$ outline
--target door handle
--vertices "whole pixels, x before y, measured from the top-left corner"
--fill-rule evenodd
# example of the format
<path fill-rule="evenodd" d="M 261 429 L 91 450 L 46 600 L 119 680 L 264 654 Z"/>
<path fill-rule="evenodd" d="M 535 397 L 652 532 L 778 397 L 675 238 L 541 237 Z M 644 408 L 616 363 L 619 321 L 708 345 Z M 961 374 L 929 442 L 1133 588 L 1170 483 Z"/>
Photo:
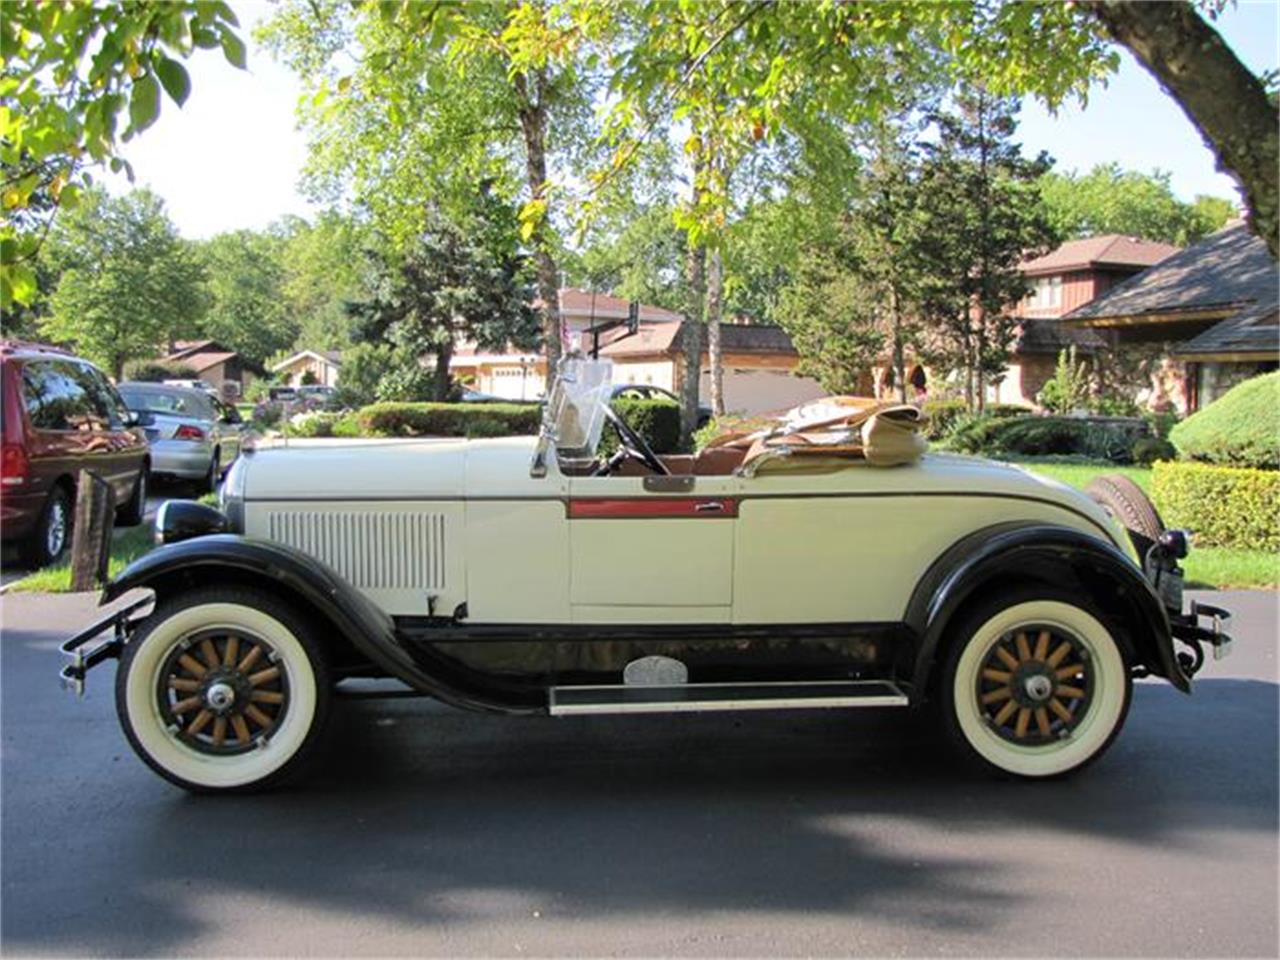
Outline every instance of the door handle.
<path fill-rule="evenodd" d="M 725 506 L 722 501 L 707 501 L 697 503 L 694 508 L 695 513 L 717 513 L 724 512 Z"/>

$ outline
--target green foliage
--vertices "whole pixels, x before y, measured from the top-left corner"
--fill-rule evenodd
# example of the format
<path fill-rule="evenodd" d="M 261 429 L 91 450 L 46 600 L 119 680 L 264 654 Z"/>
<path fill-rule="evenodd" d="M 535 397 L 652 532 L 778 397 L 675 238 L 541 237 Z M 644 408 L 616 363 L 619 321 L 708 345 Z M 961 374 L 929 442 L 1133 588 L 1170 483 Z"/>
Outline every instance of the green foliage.
<path fill-rule="evenodd" d="M 1232 466 L 1280 469 L 1280 371 L 1252 378 L 1234 387 L 1218 400 L 1181 422 L 1170 431 L 1169 437 L 1182 458 Z"/>
<path fill-rule="evenodd" d="M 394 348 L 386 344 L 376 343 L 360 343 L 344 351 L 338 386 L 339 396 L 344 405 L 355 407 L 365 406 L 378 400 L 378 387 L 382 380 L 397 364 Z"/>
<path fill-rule="evenodd" d="M 1054 374 L 1044 385 L 1036 400 L 1049 411 L 1060 414 L 1068 414 L 1084 408 L 1089 395 L 1090 385 L 1090 376 L 1087 362 L 1077 360 L 1076 349 L 1074 345 L 1067 350 L 1060 350 Z"/>
<path fill-rule="evenodd" d="M 1189 529 L 1194 534 L 1196 545 L 1225 546 L 1280 551 L 1280 471 L 1226 467 L 1200 463 L 1158 462 L 1153 465 L 1153 499 L 1167 525 Z"/>
<path fill-rule="evenodd" d="M 186 59 L 197 48 L 220 48 L 236 66 L 244 67 L 243 46 L 233 29 L 238 23 L 230 7 L 219 0 L 138 0 L 128 3 L 55 3 L 36 0 L 9 0 L 0 19 L 0 51 L 4 55 L 0 79 L 0 200 L 7 215 L 0 227 L 0 306 L 30 303 L 37 294 L 36 257 L 48 223 L 60 207 L 72 209 L 92 182 L 87 168 L 98 164 L 133 174 L 117 148 L 153 123 L 161 110 L 161 88 L 180 107 L 191 91 L 187 70 L 175 57 Z M 121 115 L 127 112 L 128 125 L 120 132 Z"/>
<path fill-rule="evenodd" d="M 403 437 L 422 436 L 439 436 L 462 437 L 471 435 L 470 430 L 490 431 L 499 425 L 503 432 L 497 435 L 530 435 L 538 433 L 542 413 L 540 405 L 495 403 L 477 404 L 415 403 L 384 402 L 365 407 L 358 411 L 357 417 L 363 435 Z"/>
<path fill-rule="evenodd" d="M 198 379 L 198 372 L 193 368 L 182 363 L 168 364 L 150 360 L 138 360 L 125 363 L 123 370 L 123 379 L 138 382 L 161 382 L 172 379 Z"/>
<path fill-rule="evenodd" d="M 366 232 L 351 218 L 329 212 L 321 215 L 311 224 L 296 218 L 287 218 L 275 228 L 283 244 L 280 254 L 280 291 L 285 315 L 298 327 L 295 349 L 344 350 L 352 344 L 351 330 L 352 320 L 344 306 L 359 296 L 363 262 L 359 252 L 366 246 Z"/>
<path fill-rule="evenodd" d="M 272 356 L 292 345 L 299 330 L 283 296 L 284 271 L 281 264 L 284 241 L 270 233 L 241 230 L 215 236 L 197 247 L 206 272 L 210 303 L 201 325 L 202 334 L 236 351 L 252 363 L 262 365 Z"/>
<path fill-rule="evenodd" d="M 663 454 L 676 452 L 679 448 L 680 434 L 680 409 L 678 404 L 668 400 L 617 398 L 611 404 L 616 413 L 645 440 L 655 453 Z M 603 456 L 608 456 L 616 450 L 618 442 L 616 431 L 606 423 L 598 453 Z"/>
<path fill-rule="evenodd" d="M 1051 221 L 1064 238 L 1074 238 L 1115 233 L 1184 246 L 1221 228 L 1234 213 L 1232 202 L 1221 198 L 1199 196 L 1193 205 L 1180 201 L 1172 190 L 1170 173 L 1158 170 L 1148 174 L 1123 170 L 1116 162 L 1097 165 L 1087 173 L 1047 173 L 1040 180 L 1040 190 Z"/>
<path fill-rule="evenodd" d="M 987 379 L 1006 370 L 1019 322 L 1012 311 L 1031 289 L 1019 266 L 1026 256 L 1049 250 L 1059 239 L 1046 218 L 1036 184 L 1052 162 L 1044 153 L 1029 161 L 1013 138 L 1017 128 L 1018 101 L 993 96 L 989 89 L 975 84 L 956 93 L 952 110 L 934 114 L 939 139 L 922 147 L 925 154 L 918 185 L 918 223 L 913 253 L 920 261 L 919 314 L 928 331 L 929 355 L 940 365 L 964 371 L 966 402 L 980 409 Z"/>
<path fill-rule="evenodd" d="M 361 436 L 361 425 L 356 413 L 345 413 L 318 411 L 299 416 L 290 420 L 286 431 L 289 436 L 302 438 L 333 437 L 352 438 Z"/>
<path fill-rule="evenodd" d="M 1131 460 L 1135 427 L 1130 425 L 1098 423 L 1076 418 L 1029 416 L 1000 417 L 982 416 L 960 423 L 952 432 L 947 445 L 956 451 L 999 457 L 1062 455 L 1075 455 L 1118 463 L 1127 463 Z"/>
<path fill-rule="evenodd" d="M 315 385 L 319 382 L 317 377 L 312 369 L 306 369 L 303 374 L 300 381 L 301 385 Z"/>
<path fill-rule="evenodd" d="M 481 349 L 532 348 L 538 341 L 541 324 L 532 306 L 533 296 L 527 261 L 517 246 L 515 211 L 486 189 L 474 196 L 468 213 L 448 216 L 438 209 L 429 212 L 426 229 L 397 257 L 385 249 L 367 251 L 369 269 L 365 281 L 365 298 L 348 308 L 356 319 L 358 339 L 394 345 L 397 359 L 380 380 L 375 392 L 381 400 L 446 399 L 450 383 L 446 370 L 455 344 L 465 339 Z M 415 359 L 427 355 L 436 356 L 435 372 L 429 375 Z"/>
<path fill-rule="evenodd" d="M 270 387 L 270 380 L 263 378 L 253 378 L 246 388 L 244 399 L 251 403 L 256 403 L 268 399 Z"/>
<path fill-rule="evenodd" d="M 76 350 L 119 379 L 126 360 L 154 356 L 168 340 L 195 333 L 207 306 L 206 273 L 189 245 L 181 239 L 165 213 L 161 200 L 146 189 L 115 198 L 96 188 L 87 192 L 79 206 L 58 218 L 41 254 L 59 280 L 49 303 L 50 315 L 38 319 L 41 335 L 55 342 L 75 344 Z"/>
<path fill-rule="evenodd" d="M 1131 459 L 1135 464 L 1148 465 L 1160 460 L 1173 460 L 1177 454 L 1176 449 L 1168 440 L 1157 437 L 1143 437 L 1134 442 L 1131 453 Z"/>
<path fill-rule="evenodd" d="M 839 251 L 813 249 L 801 257 L 794 282 L 782 292 L 776 318 L 789 335 L 800 357 L 796 373 L 817 379 L 827 391 L 837 394 L 857 394 L 869 368 L 885 345 L 885 335 L 878 323 L 880 300 L 876 293 L 842 262 Z"/>

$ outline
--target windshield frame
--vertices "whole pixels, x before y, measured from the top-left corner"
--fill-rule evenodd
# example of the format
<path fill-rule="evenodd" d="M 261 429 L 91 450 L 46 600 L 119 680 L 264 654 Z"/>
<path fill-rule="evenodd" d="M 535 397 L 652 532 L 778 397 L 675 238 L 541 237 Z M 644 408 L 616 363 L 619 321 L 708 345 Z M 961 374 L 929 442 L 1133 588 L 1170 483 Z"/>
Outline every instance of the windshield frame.
<path fill-rule="evenodd" d="M 530 467 L 530 477 L 537 478 L 547 475 L 548 453 L 554 448 L 558 461 L 594 461 L 605 423 L 605 413 L 611 394 L 613 365 L 611 360 L 588 359 L 571 355 L 563 358 L 557 367 L 556 377 L 545 403 L 540 431 Z"/>

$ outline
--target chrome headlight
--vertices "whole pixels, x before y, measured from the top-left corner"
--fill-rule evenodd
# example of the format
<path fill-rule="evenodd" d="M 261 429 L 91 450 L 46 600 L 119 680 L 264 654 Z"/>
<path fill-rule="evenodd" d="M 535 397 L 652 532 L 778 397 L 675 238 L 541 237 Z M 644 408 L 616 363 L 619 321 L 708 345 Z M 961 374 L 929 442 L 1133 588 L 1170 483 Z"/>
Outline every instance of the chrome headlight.
<path fill-rule="evenodd" d="M 245 524 L 244 509 L 244 496 L 248 464 L 246 456 L 240 456 L 234 462 L 226 474 L 218 493 L 219 508 L 226 519 L 228 532 L 243 533 Z"/>

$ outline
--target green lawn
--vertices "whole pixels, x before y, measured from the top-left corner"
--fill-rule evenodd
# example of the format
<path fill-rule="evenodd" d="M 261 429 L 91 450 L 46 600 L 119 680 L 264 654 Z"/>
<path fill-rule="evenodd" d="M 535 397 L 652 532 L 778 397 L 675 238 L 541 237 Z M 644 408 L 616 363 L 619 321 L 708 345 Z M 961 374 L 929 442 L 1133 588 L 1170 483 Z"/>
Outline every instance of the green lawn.
<path fill-rule="evenodd" d="M 149 551 L 154 546 L 152 538 L 153 531 L 150 523 L 145 523 L 136 527 L 128 529 L 113 538 L 109 567 L 109 576 L 114 577 L 131 562 Z M 9 588 L 9 592 L 46 592 L 61 593 L 70 591 L 71 572 L 69 559 L 62 563 L 39 570 L 13 583 Z"/>
<path fill-rule="evenodd" d="M 1274 588 L 1280 585 L 1280 555 L 1269 551 L 1219 547 L 1194 547 L 1183 564 L 1188 586 L 1214 587 L 1218 589 L 1267 587 Z M 1069 458 L 1047 458 L 1017 461 L 1018 465 L 1082 490 L 1099 474 L 1118 473 L 1129 477 L 1145 491 L 1150 491 L 1151 469 L 1142 467 L 1122 467 L 1110 464 L 1089 463 Z"/>

